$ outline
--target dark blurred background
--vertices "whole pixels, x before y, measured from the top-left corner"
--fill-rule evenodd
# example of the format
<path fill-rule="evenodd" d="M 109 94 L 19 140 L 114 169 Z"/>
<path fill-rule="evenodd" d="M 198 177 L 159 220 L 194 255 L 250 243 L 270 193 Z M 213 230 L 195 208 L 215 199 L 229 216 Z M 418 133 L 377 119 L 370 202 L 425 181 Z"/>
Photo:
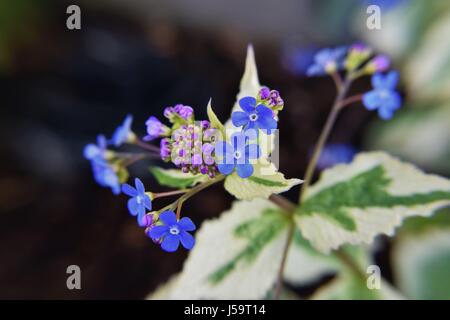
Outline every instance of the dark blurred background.
<path fill-rule="evenodd" d="M 145 134 L 144 122 L 150 115 L 161 116 L 165 106 L 181 103 L 193 106 L 199 119 L 206 118 L 206 103 L 211 96 L 218 116 L 225 121 L 233 104 L 243 70 L 247 43 L 253 43 L 261 82 L 280 91 L 286 106 L 280 117 L 280 168 L 288 177 L 302 177 L 310 150 L 318 136 L 334 97 L 335 89 L 330 78 L 305 78 L 303 73 L 317 48 L 365 41 L 392 54 L 395 62 L 401 60 L 407 49 L 375 40 L 383 36 L 379 31 L 375 36 L 365 27 L 367 1 L 213 1 L 200 0 L 186 1 L 105 1 L 1 0 L 0 8 L 0 298 L 84 298 L 143 298 L 181 268 L 187 252 L 181 250 L 173 254 L 164 253 L 148 239 L 127 212 L 125 196 L 116 197 L 94 183 L 89 163 L 81 157 L 84 145 L 95 140 L 98 133 L 110 135 L 126 114 L 134 114 L 134 132 Z M 348 144 L 361 150 L 370 149 L 365 132 L 376 116 L 356 105 L 341 115 L 330 142 Z M 193 198 L 184 208 L 198 225 L 205 219 L 217 216 L 231 205 L 232 198 L 220 187 L 214 187 Z M 82 290 L 66 290 L 67 265 L 78 264 L 82 271 Z M 81 30 L 68 30 L 66 9 L 71 3 L 81 6 Z M 132 167 L 131 176 L 143 177 L 152 191 L 161 191 L 146 169 L 152 163 L 146 162 Z M 369 79 L 357 83 L 353 90 L 359 92 L 369 89 Z M 286 195 L 294 200 L 299 190 L 295 188 Z M 312 288 L 294 288 L 301 294 L 308 294 Z M 389 279 L 389 265 L 385 272 Z"/>

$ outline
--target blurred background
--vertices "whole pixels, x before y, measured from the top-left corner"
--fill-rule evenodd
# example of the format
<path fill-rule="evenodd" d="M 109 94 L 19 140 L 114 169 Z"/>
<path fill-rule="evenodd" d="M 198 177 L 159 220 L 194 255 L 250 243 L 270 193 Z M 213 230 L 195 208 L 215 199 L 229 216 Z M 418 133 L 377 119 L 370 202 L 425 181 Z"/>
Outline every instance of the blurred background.
<path fill-rule="evenodd" d="M 243 70 L 247 43 L 254 44 L 261 83 L 280 91 L 286 106 L 281 114 L 280 151 L 281 170 L 289 177 L 302 177 L 311 150 L 325 120 L 335 94 L 333 83 L 329 78 L 306 78 L 304 73 L 318 48 L 362 42 L 390 55 L 401 74 L 401 91 L 405 99 L 404 107 L 391 122 L 382 122 L 360 105 L 354 105 L 341 115 L 329 143 L 345 147 L 330 149 L 326 163 L 350 160 L 347 151 L 386 150 L 431 172 L 450 176 L 450 5 L 449 1 L 363 0 L 208 1 L 204 0 L 100 0 L 90 1 L 40 0 L 1 0 L 0 8 L 0 298 L 49 299 L 141 299 L 181 269 L 187 252 L 165 253 L 147 238 L 127 211 L 124 196 L 114 197 L 110 191 L 95 184 L 89 163 L 82 156 L 83 147 L 101 133 L 109 136 L 127 113 L 134 114 L 134 132 L 145 134 L 145 121 L 150 115 L 161 116 L 163 107 L 180 103 L 194 106 L 197 118 L 206 118 L 206 104 L 211 96 L 219 119 L 228 119 Z M 438 233 L 449 239 L 449 211 L 444 211 L 429 221 L 412 219 L 395 239 L 380 238 L 376 258 L 384 276 L 410 298 L 450 298 L 450 246 L 438 246 L 432 240 Z M 217 216 L 231 205 L 232 198 L 220 187 L 214 187 L 189 201 L 184 208 L 198 225 L 205 219 Z M 370 30 L 366 27 L 367 7 L 372 3 L 382 7 L 382 30 Z M 66 268 L 74 263 L 82 269 L 82 290 L 68 290 Z M 81 30 L 68 30 L 66 8 L 73 3 L 81 7 Z M 160 191 L 147 170 L 150 161 L 132 166 L 131 175 L 144 178 L 153 191 Z M 290 289 L 301 297 L 307 297 L 322 283 L 330 281 L 332 274 L 308 286 Z M 368 91 L 371 85 L 368 78 L 354 85 L 354 92 Z M 286 195 L 293 199 L 298 195 L 296 189 Z M 423 251 L 414 249 L 419 242 Z"/>

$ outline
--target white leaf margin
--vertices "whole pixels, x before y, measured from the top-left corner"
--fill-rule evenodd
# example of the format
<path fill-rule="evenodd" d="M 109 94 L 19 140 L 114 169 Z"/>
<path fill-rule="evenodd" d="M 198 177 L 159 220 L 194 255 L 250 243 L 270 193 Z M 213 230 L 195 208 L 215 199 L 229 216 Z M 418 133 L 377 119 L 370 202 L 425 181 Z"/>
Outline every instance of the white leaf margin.
<path fill-rule="evenodd" d="M 302 215 L 296 215 L 296 221 L 304 237 L 308 239 L 320 252 L 327 253 L 346 243 L 356 245 L 364 243 L 368 244 L 372 242 L 377 235 L 382 234 L 393 236 L 397 227 L 401 225 L 405 218 L 411 216 L 431 216 L 436 210 L 450 205 L 450 200 L 443 200 L 413 207 L 397 206 L 390 208 L 373 207 L 364 209 L 350 208 L 347 213 L 356 222 L 356 231 L 347 231 L 328 218 L 320 214 Z M 393 195 L 400 196 L 415 193 L 425 193 L 435 191 L 450 191 L 450 180 L 434 175 L 426 174 L 413 165 L 401 161 L 383 152 L 360 153 L 351 164 L 338 165 L 323 172 L 319 181 L 307 190 L 306 199 L 326 188 L 338 183 L 349 179 L 378 165 L 383 165 L 387 175 L 392 180 L 386 191 Z"/>

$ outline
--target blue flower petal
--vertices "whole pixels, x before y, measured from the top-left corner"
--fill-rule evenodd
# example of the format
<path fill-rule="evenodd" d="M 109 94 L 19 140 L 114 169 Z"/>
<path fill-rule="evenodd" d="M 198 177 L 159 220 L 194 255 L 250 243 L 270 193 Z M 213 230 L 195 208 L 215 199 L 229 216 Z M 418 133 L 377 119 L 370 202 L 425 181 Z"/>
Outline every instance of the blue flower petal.
<path fill-rule="evenodd" d="M 119 195 L 121 190 L 120 189 L 120 184 L 115 184 L 111 186 L 110 186 L 112 191 L 114 195 Z"/>
<path fill-rule="evenodd" d="M 234 163 L 232 164 L 228 164 L 222 163 L 217 165 L 219 172 L 224 175 L 228 175 L 232 173 L 234 169 L 235 165 Z"/>
<path fill-rule="evenodd" d="M 399 74 L 398 72 L 393 70 L 394 71 L 391 71 L 385 76 L 384 81 L 384 87 L 390 89 L 395 89 L 399 80 Z"/>
<path fill-rule="evenodd" d="M 181 242 L 184 248 L 188 250 L 192 249 L 194 247 L 195 243 L 195 238 L 189 233 L 185 231 L 181 231 L 179 235 L 179 240 L 181 240 Z"/>
<path fill-rule="evenodd" d="M 179 220 L 178 225 L 182 230 L 187 231 L 194 231 L 196 228 L 195 224 L 193 222 L 190 218 L 186 217 L 184 217 Z"/>
<path fill-rule="evenodd" d="M 90 144 L 86 145 L 83 151 L 83 153 L 84 157 L 88 160 L 91 160 L 100 155 L 101 152 L 100 151 L 97 145 L 93 144 Z"/>
<path fill-rule="evenodd" d="M 238 151 L 242 153 L 245 151 L 245 147 L 247 140 L 247 136 L 244 134 L 240 132 L 233 134 L 230 139 L 231 140 L 232 150 L 233 155 L 235 151 Z"/>
<path fill-rule="evenodd" d="M 243 110 L 248 113 L 254 112 L 256 105 L 256 99 L 253 97 L 248 96 L 248 97 L 241 98 L 239 101 L 239 104 L 242 109 Z"/>
<path fill-rule="evenodd" d="M 378 110 L 378 115 L 379 115 L 381 119 L 386 120 L 390 120 L 393 116 L 394 112 L 391 109 L 383 107 L 380 107 Z"/>
<path fill-rule="evenodd" d="M 105 136 L 101 134 L 97 136 L 97 143 L 98 147 L 102 150 L 106 149 L 107 145 L 107 140 Z"/>
<path fill-rule="evenodd" d="M 269 131 L 266 133 L 270 134 L 273 132 L 271 131 L 277 128 L 277 122 L 274 118 L 270 117 L 262 117 L 258 119 L 257 122 L 259 129 L 265 130 Z"/>
<path fill-rule="evenodd" d="M 402 99 L 399 93 L 395 91 L 391 91 L 389 98 L 389 101 L 387 101 L 386 106 L 390 109 L 394 111 L 400 108 L 402 103 Z"/>
<path fill-rule="evenodd" d="M 133 197 L 137 196 L 138 193 L 136 189 L 130 185 L 128 184 L 123 184 L 122 187 L 122 192 L 127 195 L 131 197 Z"/>
<path fill-rule="evenodd" d="M 256 144 L 250 144 L 245 147 L 245 158 L 248 160 L 257 159 L 260 157 L 261 153 L 261 148 Z"/>
<path fill-rule="evenodd" d="M 258 116 L 258 118 L 264 117 L 264 118 L 268 117 L 269 118 L 274 118 L 274 114 L 272 110 L 266 106 L 262 104 L 261 104 L 256 107 L 256 112 Z"/>
<path fill-rule="evenodd" d="M 235 127 L 240 127 L 245 125 L 250 121 L 248 113 L 239 111 L 232 113 L 232 122 Z"/>
<path fill-rule="evenodd" d="M 325 48 L 319 51 L 318 51 L 314 58 L 315 62 L 318 64 L 323 65 L 332 58 L 332 50 L 329 48 Z"/>
<path fill-rule="evenodd" d="M 379 96 L 379 94 L 377 90 L 373 90 L 368 92 L 363 95 L 362 101 L 364 105 L 367 110 L 374 110 L 378 108 L 380 106 L 381 100 Z"/>
<path fill-rule="evenodd" d="M 252 165 L 250 164 L 237 164 L 236 167 L 237 174 L 242 178 L 246 178 L 250 177 L 253 173 L 254 170 Z"/>
<path fill-rule="evenodd" d="M 374 73 L 376 74 L 372 75 L 371 80 L 372 87 L 376 89 L 384 88 L 384 84 L 385 78 L 383 74 L 381 73 Z"/>
<path fill-rule="evenodd" d="M 174 252 L 178 249 L 179 245 L 180 239 L 178 235 L 173 235 L 169 234 L 165 236 L 161 244 L 161 247 L 164 251 L 169 252 Z"/>
<path fill-rule="evenodd" d="M 309 76 L 314 76 L 321 75 L 325 74 L 325 71 L 323 67 L 319 65 L 316 64 L 309 66 L 306 72 L 306 75 Z"/>
<path fill-rule="evenodd" d="M 157 240 L 169 234 L 169 227 L 160 225 L 152 227 L 151 227 L 147 234 L 151 239 L 156 240 Z"/>
<path fill-rule="evenodd" d="M 139 211 L 139 205 L 136 200 L 137 199 L 133 197 L 128 200 L 127 205 L 129 211 L 132 216 L 134 216 L 138 215 Z"/>
<path fill-rule="evenodd" d="M 145 211 L 146 210 L 142 210 L 137 216 L 137 220 L 138 224 L 140 227 L 144 227 L 146 226 L 144 218 L 146 214 Z"/>
<path fill-rule="evenodd" d="M 221 158 L 228 158 L 233 155 L 234 149 L 232 145 L 224 141 L 219 141 L 215 146 L 215 153 L 216 157 Z"/>
<path fill-rule="evenodd" d="M 152 203 L 150 197 L 147 195 L 145 195 L 144 198 L 144 207 L 148 209 L 149 210 L 153 209 L 152 208 Z"/>
<path fill-rule="evenodd" d="M 175 225 L 177 222 L 176 216 L 174 212 L 172 211 L 163 211 L 159 216 L 159 220 L 161 220 L 164 224 L 168 226 Z"/>
<path fill-rule="evenodd" d="M 145 193 L 145 188 L 142 182 L 139 178 L 135 178 L 135 186 L 138 193 L 142 195 L 143 194 Z"/>

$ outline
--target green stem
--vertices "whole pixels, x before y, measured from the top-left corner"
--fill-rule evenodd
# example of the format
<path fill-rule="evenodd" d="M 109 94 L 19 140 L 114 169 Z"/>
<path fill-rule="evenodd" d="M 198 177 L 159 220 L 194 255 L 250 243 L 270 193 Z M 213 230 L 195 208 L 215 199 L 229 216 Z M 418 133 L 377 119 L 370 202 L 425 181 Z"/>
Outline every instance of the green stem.
<path fill-rule="evenodd" d="M 338 93 L 333 104 L 331 111 L 323 128 L 318 141 L 316 145 L 311 159 L 307 167 L 300 195 L 299 202 L 301 203 L 304 199 L 305 193 L 309 186 L 313 177 L 317 164 L 318 159 L 334 125 L 336 121 L 337 117 L 339 113 L 341 104 L 346 95 L 352 81 L 347 78 L 342 84 L 337 83 L 338 87 Z"/>
<path fill-rule="evenodd" d="M 160 152 L 160 148 L 156 146 L 149 144 L 146 143 L 142 141 L 137 138 L 132 142 L 132 143 L 146 150 L 159 154 Z"/>
<path fill-rule="evenodd" d="M 225 177 L 224 175 L 219 175 L 214 178 L 206 181 L 190 189 L 172 204 L 170 205 L 174 208 L 177 208 L 177 219 L 181 218 L 180 217 L 180 212 L 182 204 L 187 200 L 199 192 L 212 185 L 226 178 Z"/>
<path fill-rule="evenodd" d="M 291 243 L 292 243 L 295 230 L 295 224 L 294 222 L 291 218 L 288 232 L 285 245 L 283 249 L 283 252 L 281 261 L 280 266 L 278 272 L 277 280 L 274 297 L 275 300 L 279 300 L 281 296 L 282 284 L 283 286 L 284 272 L 286 263 Z M 292 218 L 292 213 L 291 216 Z"/>
<path fill-rule="evenodd" d="M 153 195 L 153 199 L 165 197 L 181 194 L 187 193 L 190 190 L 188 189 L 182 189 L 180 190 L 171 191 L 167 192 L 155 193 Z"/>
<path fill-rule="evenodd" d="M 280 298 L 281 292 L 284 276 L 284 271 L 290 246 L 292 243 L 295 231 L 295 223 L 293 217 L 296 209 L 296 205 L 287 199 L 282 196 L 278 195 L 271 195 L 268 199 L 279 207 L 285 212 L 289 215 L 290 223 L 288 235 L 285 246 L 284 245 L 283 253 L 278 274 L 274 298 L 278 300 Z M 360 279 L 365 282 L 366 276 L 365 274 L 351 256 L 341 249 L 339 249 L 333 252 L 333 253 L 341 262 L 344 265 L 351 271 Z"/>

